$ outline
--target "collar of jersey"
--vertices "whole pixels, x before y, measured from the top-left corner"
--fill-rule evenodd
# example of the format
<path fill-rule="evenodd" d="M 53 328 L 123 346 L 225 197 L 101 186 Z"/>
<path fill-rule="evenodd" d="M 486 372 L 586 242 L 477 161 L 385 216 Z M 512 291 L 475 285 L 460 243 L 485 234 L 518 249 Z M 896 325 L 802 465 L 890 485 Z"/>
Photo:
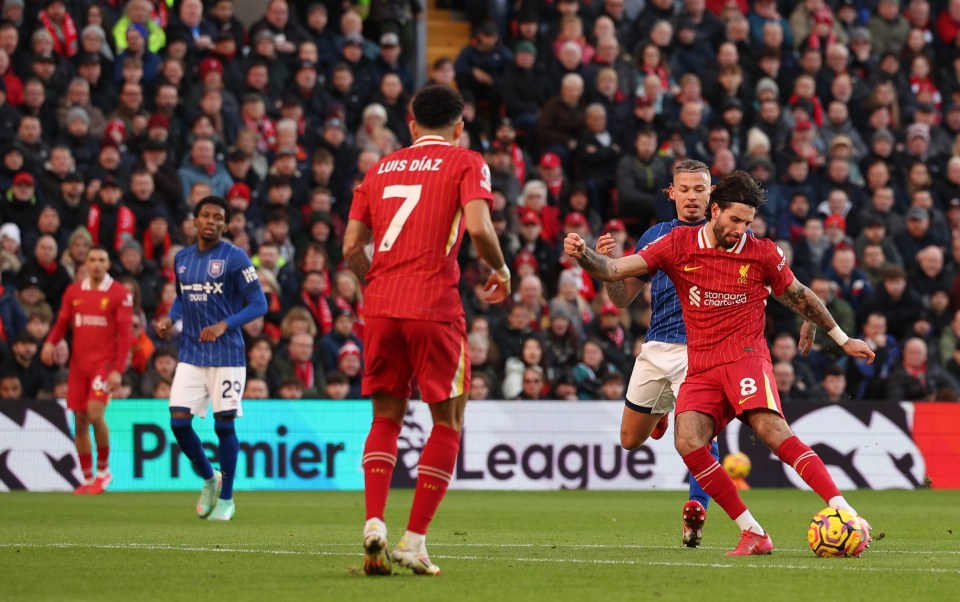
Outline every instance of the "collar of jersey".
<path fill-rule="evenodd" d="M 427 135 L 419 137 L 414 143 L 413 147 L 429 145 L 442 145 L 451 146 L 449 142 L 445 140 L 442 136 L 434 135 Z"/>
<path fill-rule="evenodd" d="M 97 290 L 102 292 L 108 290 L 113 282 L 112 277 L 108 274 L 106 274 L 99 287 Z M 81 284 L 81 290 L 88 291 L 93 290 L 91 287 L 91 281 L 89 277 L 83 280 Z"/>
<path fill-rule="evenodd" d="M 700 227 L 697 235 L 698 241 L 698 247 L 702 249 L 708 249 L 713 248 L 709 243 L 706 234 L 705 225 Z M 734 247 L 726 249 L 725 252 L 737 254 L 741 253 L 745 245 L 747 239 L 747 235 L 743 235 L 738 244 Z"/>

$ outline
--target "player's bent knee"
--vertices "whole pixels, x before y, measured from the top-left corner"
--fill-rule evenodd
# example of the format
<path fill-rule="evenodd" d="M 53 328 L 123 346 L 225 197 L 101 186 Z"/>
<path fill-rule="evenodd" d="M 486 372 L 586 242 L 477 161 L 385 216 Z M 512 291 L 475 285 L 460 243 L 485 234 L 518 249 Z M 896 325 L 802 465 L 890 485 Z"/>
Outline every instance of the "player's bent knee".
<path fill-rule="evenodd" d="M 626 430 L 622 430 L 620 434 L 620 443 L 622 448 L 629 451 L 638 448 L 646 441 L 647 437 L 643 437 L 639 436 L 635 433 Z"/>

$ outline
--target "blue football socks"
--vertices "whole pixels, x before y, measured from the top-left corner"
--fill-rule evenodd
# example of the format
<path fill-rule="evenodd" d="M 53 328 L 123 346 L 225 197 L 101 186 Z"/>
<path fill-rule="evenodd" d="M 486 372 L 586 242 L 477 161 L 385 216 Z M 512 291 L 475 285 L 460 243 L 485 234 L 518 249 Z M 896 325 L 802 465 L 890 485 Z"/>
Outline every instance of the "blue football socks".
<path fill-rule="evenodd" d="M 171 418 L 171 428 L 181 450 L 193 464 L 198 473 L 205 479 L 210 479 L 213 475 L 213 468 L 202 447 L 201 441 L 192 426 L 192 422 L 191 418 Z"/>
<path fill-rule="evenodd" d="M 233 486 L 239 451 L 239 443 L 232 420 L 216 420 L 215 425 L 215 431 L 219 439 L 219 452 L 220 468 L 223 474 L 223 478 L 220 499 L 227 500 L 232 499 Z"/>

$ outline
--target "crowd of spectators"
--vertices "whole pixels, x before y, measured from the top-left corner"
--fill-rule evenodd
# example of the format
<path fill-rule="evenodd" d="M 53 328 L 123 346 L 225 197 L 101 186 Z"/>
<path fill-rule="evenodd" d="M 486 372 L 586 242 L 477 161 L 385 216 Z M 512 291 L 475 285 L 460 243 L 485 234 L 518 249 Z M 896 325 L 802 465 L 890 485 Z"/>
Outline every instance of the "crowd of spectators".
<path fill-rule="evenodd" d="M 879 355 L 873 366 L 848 360 L 822 332 L 810 358 L 796 356 L 797 318 L 776 302 L 768 303 L 768 328 L 777 386 L 783 401 L 859 399 L 955 400 L 960 390 L 960 120 L 960 0 L 545 0 L 467 2 L 476 32 L 457 56 L 435 61 L 427 85 L 455 85 L 466 98 L 464 145 L 483 153 L 491 168 L 495 196 L 493 219 L 515 278 L 513 299 L 501 306 L 487 306 L 479 293 L 486 270 L 467 240 L 460 256 L 475 399 L 621 399 L 650 318 L 649 293 L 625 311 L 611 304 L 601 286 L 563 257 L 559 242 L 565 232 L 576 231 L 591 241 L 602 232 L 612 232 L 624 254 L 650 224 L 676 216 L 664 192 L 677 160 L 705 161 L 715 179 L 745 168 L 766 187 L 770 201 L 751 226 L 754 235 L 778 241 L 799 278 L 820 296 L 847 333 L 865 338 Z M 341 261 L 341 244 L 353 188 L 382 156 L 409 143 L 409 102 L 417 87 L 413 73 L 415 23 L 424 14 L 417 0 L 269 2 L 261 18 L 247 27 L 234 16 L 234 0 L 3 0 L 0 12 L 0 325 L 0 398 L 61 396 L 68 348 L 60 348 L 56 368 L 40 364 L 36 350 L 52 326 L 64 288 L 83 275 L 83 257 L 93 243 L 110 247 L 115 277 L 135 292 L 134 346 L 121 397 L 167 397 L 176 360 L 176 346 L 156 339 L 150 324 L 168 312 L 175 294 L 173 254 L 196 239 L 190 208 L 209 193 L 224 196 L 234 210 L 226 236 L 251 255 L 270 305 L 267 316 L 243 328 L 248 340 L 247 398 L 357 398 L 362 374 L 363 286 Z"/>

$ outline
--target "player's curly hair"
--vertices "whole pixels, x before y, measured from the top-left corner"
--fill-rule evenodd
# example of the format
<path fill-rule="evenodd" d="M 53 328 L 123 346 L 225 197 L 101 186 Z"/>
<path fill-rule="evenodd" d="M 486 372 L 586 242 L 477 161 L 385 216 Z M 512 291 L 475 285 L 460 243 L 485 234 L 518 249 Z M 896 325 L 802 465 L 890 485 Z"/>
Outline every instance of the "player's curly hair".
<path fill-rule="evenodd" d="M 737 170 L 720 181 L 711 194 L 710 205 L 717 204 L 722 210 L 729 207 L 733 203 L 741 203 L 759 209 L 765 205 L 767 201 L 766 191 L 762 188 L 757 180 L 747 172 L 742 170 Z"/>
<path fill-rule="evenodd" d="M 445 85 L 437 84 L 425 87 L 415 94 L 412 106 L 415 121 L 422 127 L 432 130 L 439 130 L 456 124 L 462 117 L 465 102 L 459 92 Z"/>

